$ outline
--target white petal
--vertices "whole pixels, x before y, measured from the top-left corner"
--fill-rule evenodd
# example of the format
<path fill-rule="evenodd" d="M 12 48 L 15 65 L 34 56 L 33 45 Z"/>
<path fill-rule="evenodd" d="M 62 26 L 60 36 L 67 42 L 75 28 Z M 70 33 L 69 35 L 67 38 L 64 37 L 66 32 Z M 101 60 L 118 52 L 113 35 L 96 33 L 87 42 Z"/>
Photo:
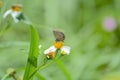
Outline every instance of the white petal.
<path fill-rule="evenodd" d="M 16 17 L 13 18 L 15 22 L 16 23 L 20 22 L 19 21 Z"/>
<path fill-rule="evenodd" d="M 4 13 L 3 18 L 6 18 L 9 14 L 13 13 L 12 12 L 11 8 L 10 10 L 8 10 Z"/>
<path fill-rule="evenodd" d="M 22 13 L 20 12 L 14 11 L 11 13 L 12 17 L 17 17 Z"/>
<path fill-rule="evenodd" d="M 68 55 L 69 55 L 70 51 L 70 47 L 68 46 L 64 46 L 61 48 L 61 52 L 63 52 Z"/>
<path fill-rule="evenodd" d="M 45 49 L 44 54 L 49 54 L 51 52 L 55 52 L 56 50 L 57 49 L 53 46 L 49 47 L 46 51 Z"/>
<path fill-rule="evenodd" d="M 11 14 L 13 18 L 16 23 L 19 22 L 19 19 L 16 18 L 22 13 L 20 12 L 15 11 L 11 13 Z"/>

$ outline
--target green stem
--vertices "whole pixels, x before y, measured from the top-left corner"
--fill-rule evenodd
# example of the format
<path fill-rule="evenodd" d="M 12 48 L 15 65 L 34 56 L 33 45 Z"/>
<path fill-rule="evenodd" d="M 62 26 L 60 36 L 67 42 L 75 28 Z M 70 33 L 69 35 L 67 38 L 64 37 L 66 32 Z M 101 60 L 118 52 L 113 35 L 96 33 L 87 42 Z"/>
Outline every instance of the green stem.
<path fill-rule="evenodd" d="M 37 68 L 36 69 L 30 76 L 29 79 L 31 79 L 33 75 L 35 75 L 38 70 L 41 70 L 53 63 L 53 61 L 51 62 L 47 63 L 49 64 L 44 63 L 40 66 Z"/>
<path fill-rule="evenodd" d="M 10 28 L 11 24 L 9 21 L 5 27 L 4 25 L 4 27 L 0 32 L 0 36 L 1 36 Z"/>
<path fill-rule="evenodd" d="M 30 75 L 29 79 L 31 79 L 33 75 L 35 75 L 38 70 L 41 70 L 53 63 L 53 61 L 61 57 L 59 56 L 52 59 L 54 60 L 48 63 L 47 62 L 48 60 L 42 64 L 42 65 L 35 69 L 33 73 Z M 56 56 L 59 54 L 59 50 L 61 49 L 57 49 L 55 53 L 55 57 Z"/>

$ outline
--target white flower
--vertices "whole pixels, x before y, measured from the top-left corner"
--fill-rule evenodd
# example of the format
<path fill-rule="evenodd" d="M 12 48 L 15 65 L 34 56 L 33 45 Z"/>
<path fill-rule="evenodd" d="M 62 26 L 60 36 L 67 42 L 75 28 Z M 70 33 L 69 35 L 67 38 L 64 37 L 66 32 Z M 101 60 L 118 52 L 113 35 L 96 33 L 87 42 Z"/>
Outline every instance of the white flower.
<path fill-rule="evenodd" d="M 44 54 L 49 54 L 51 52 L 55 52 L 56 50 L 57 49 L 53 46 L 49 47 L 46 51 L 45 49 Z"/>
<path fill-rule="evenodd" d="M 65 54 L 69 55 L 70 53 L 70 47 L 68 46 L 63 46 L 61 49 L 61 54 Z"/>
<path fill-rule="evenodd" d="M 61 52 L 62 55 L 66 54 L 69 55 L 70 53 L 70 47 L 68 46 L 62 46 L 64 47 L 60 48 Z M 54 52 L 58 49 L 53 46 L 49 47 L 48 49 L 44 51 L 44 54 L 48 54 L 52 52 L 56 53 Z"/>
<path fill-rule="evenodd" d="M 12 17 L 16 23 L 19 22 L 18 16 L 19 17 L 21 13 L 21 11 L 12 11 L 11 9 L 7 11 L 6 11 L 3 16 L 3 18 L 6 18 L 10 13 Z"/>
<path fill-rule="evenodd" d="M 3 18 L 5 18 L 9 15 L 11 15 L 13 19 L 16 23 L 20 21 L 21 20 L 23 20 L 26 24 L 30 24 L 30 23 L 23 14 L 21 10 L 22 10 L 22 5 L 20 4 L 15 4 L 11 6 L 11 8 L 4 13 Z"/>

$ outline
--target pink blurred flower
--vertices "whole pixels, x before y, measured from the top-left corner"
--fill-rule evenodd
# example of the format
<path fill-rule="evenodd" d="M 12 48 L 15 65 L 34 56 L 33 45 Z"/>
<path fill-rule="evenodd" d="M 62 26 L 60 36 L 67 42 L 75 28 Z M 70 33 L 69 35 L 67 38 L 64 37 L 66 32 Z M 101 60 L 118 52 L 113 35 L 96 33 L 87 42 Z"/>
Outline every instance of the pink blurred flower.
<path fill-rule="evenodd" d="M 107 17 L 103 20 L 102 25 L 104 30 L 108 32 L 111 32 L 115 30 L 117 26 L 116 20 L 112 17 Z"/>

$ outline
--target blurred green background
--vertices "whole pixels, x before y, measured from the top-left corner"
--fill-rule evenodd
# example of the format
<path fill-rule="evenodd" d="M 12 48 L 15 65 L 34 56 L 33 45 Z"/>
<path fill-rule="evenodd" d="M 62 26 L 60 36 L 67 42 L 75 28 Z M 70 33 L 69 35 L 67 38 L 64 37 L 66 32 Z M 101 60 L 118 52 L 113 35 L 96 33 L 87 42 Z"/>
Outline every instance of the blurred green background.
<path fill-rule="evenodd" d="M 68 71 L 71 76 L 72 80 L 120 80 L 120 25 L 120 0 L 3 0 L 3 7 L 6 3 L 4 12 L 9 9 L 11 5 L 17 3 L 21 3 L 23 6 L 23 12 L 32 23 L 34 23 L 34 24 L 37 29 L 39 33 L 40 44 L 42 45 L 42 49 L 41 51 L 43 54 L 43 51 L 53 44 L 54 40 L 54 37 L 52 31 L 55 29 L 62 31 L 65 34 L 66 38 L 64 44 L 70 46 L 71 48 L 71 52 L 69 56 L 64 56 L 66 57 L 62 59 L 62 61 L 65 67 Z M 0 26 L 1 31 L 5 24 L 6 26 L 7 21 L 11 21 L 12 26 L 1 36 L 0 37 L 0 79 L 6 74 L 6 70 L 11 67 L 16 69 L 17 70 L 17 74 L 22 76 L 24 71 L 28 54 L 30 38 L 30 35 L 29 26 L 25 24 L 22 22 L 15 24 L 10 15 L 4 20 L 0 20 L 1 21 L 3 26 Z M 46 80 L 66 80 L 65 75 L 64 75 L 56 64 L 53 64 L 39 72 L 45 79 Z M 109 20 L 110 18 L 111 21 L 107 23 L 106 20 L 110 21 Z M 108 28 L 105 28 L 107 24 L 108 24 Z M 112 26 L 113 30 L 109 30 Z M 41 60 L 41 58 L 39 55 L 39 60 Z M 107 16 L 109 19 L 106 19 Z M 0 15 L 1 17 L 3 14 Z"/>

